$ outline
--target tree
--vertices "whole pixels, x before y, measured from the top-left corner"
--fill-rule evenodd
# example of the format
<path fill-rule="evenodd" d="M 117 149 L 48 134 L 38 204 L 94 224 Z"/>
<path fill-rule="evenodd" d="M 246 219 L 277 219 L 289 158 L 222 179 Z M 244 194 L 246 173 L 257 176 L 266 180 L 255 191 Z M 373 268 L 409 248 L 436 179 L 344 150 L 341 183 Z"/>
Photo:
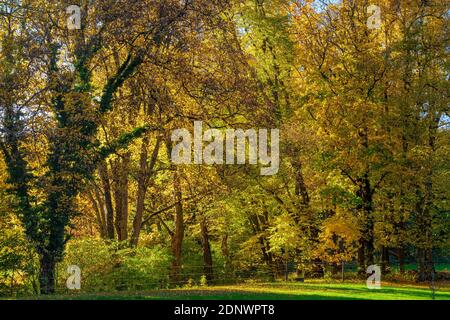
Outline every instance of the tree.
<path fill-rule="evenodd" d="M 131 132 L 123 134 L 115 141 L 108 145 L 103 145 L 96 139 L 101 118 L 113 108 L 115 94 L 143 63 L 150 52 L 169 43 L 173 26 L 183 20 L 192 2 L 188 1 L 183 5 L 158 5 L 156 15 L 147 20 L 142 9 L 144 1 L 130 7 L 126 2 L 121 5 L 128 9 L 124 10 L 118 5 L 112 6 L 112 12 L 104 14 L 107 3 L 98 4 L 97 10 L 86 2 L 83 8 L 82 29 L 71 35 L 62 25 L 61 13 L 64 8 L 59 3 L 51 6 L 55 11 L 42 15 L 37 9 L 41 2 L 33 1 L 26 7 L 14 2 L 8 3 L 7 19 L 15 19 L 17 30 L 10 29 L 4 39 L 11 44 L 15 31 L 27 36 L 36 27 L 38 34 L 32 35 L 40 44 L 40 50 L 46 53 L 45 64 L 40 65 L 40 60 L 28 56 L 29 62 L 46 68 L 46 91 L 48 113 L 54 116 L 48 124 L 54 128 L 47 135 L 48 154 L 45 163 L 46 171 L 40 178 L 42 199 L 33 199 L 31 182 L 36 178 L 26 160 L 27 155 L 21 144 L 23 140 L 22 128 L 24 124 L 21 111 L 15 110 L 15 104 L 23 101 L 6 102 L 3 123 L 6 132 L 1 144 L 8 168 L 11 190 L 18 200 L 16 207 L 25 226 L 27 235 L 40 255 L 40 289 L 43 294 L 53 293 L 55 265 L 62 258 L 65 244 L 68 240 L 66 230 L 76 213 L 74 201 L 82 190 L 83 182 L 91 177 L 99 161 L 124 146 L 147 130 L 146 126 L 134 128 Z M 94 62 L 106 53 L 105 48 L 114 44 L 126 46 L 117 55 L 117 66 L 112 75 L 106 77 L 97 105 L 95 101 L 94 79 L 91 69 Z M 71 67 L 65 68 L 58 64 L 58 55 L 63 50 L 74 52 Z M 3 60 L 10 64 L 20 61 L 19 50 L 12 47 Z M 121 237 L 125 237 L 126 208 L 123 204 L 120 223 L 116 225 Z M 2 74 L 8 82 L 18 75 L 10 65 Z M 131 32 L 119 28 L 133 20 L 135 28 Z M 104 30 L 118 30 L 112 38 L 105 37 Z M 121 184 L 126 183 L 126 177 L 122 176 Z M 23 20 L 29 14 L 31 20 Z M 144 32 L 138 29 L 144 25 Z"/>

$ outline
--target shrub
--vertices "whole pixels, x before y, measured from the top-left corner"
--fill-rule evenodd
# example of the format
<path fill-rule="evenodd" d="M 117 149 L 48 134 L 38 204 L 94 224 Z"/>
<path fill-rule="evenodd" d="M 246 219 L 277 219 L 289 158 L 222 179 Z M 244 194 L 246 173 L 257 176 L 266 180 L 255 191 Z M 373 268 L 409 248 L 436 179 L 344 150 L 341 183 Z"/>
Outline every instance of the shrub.
<path fill-rule="evenodd" d="M 15 217 L 9 214 L 0 221 L 0 296 L 27 295 L 37 293 L 38 289 L 38 260 L 37 256 L 25 237 L 23 230 Z"/>
<path fill-rule="evenodd" d="M 167 287 L 170 261 L 170 254 L 164 249 L 159 246 L 152 248 L 143 247 L 135 249 L 120 249 L 119 244 L 115 243 L 108 244 L 101 240 L 84 239 L 80 240 L 73 240 L 68 243 L 64 260 L 58 267 L 58 286 L 60 290 L 67 291 L 66 285 L 66 281 L 68 277 L 67 270 L 68 266 L 73 265 L 77 265 L 81 270 L 81 291 L 88 292 L 100 292 L 122 290 L 147 290 Z"/>
<path fill-rule="evenodd" d="M 202 287 L 206 287 L 207 285 L 207 279 L 206 275 L 202 275 L 200 279 L 200 286 Z"/>

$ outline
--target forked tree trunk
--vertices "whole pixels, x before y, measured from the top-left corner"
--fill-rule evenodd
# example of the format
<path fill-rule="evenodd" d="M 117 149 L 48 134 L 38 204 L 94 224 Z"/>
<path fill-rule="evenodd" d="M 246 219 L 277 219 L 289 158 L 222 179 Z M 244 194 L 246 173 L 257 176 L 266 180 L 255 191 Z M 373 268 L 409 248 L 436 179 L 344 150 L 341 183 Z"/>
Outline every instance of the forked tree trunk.
<path fill-rule="evenodd" d="M 147 164 L 148 153 L 147 149 L 148 145 L 148 139 L 149 138 L 145 137 L 142 142 L 142 146 L 140 158 L 140 167 L 138 175 L 138 185 L 136 205 L 136 212 L 135 216 L 133 220 L 133 230 L 130 243 L 131 247 L 137 247 L 139 240 L 142 227 L 143 214 L 145 209 L 145 197 L 148 187 L 149 181 L 156 163 L 159 152 L 161 142 L 161 138 L 159 136 L 158 138 L 150 160 L 150 164 Z"/>
<path fill-rule="evenodd" d="M 272 279 L 276 279 L 275 278 L 278 272 L 276 263 L 274 260 L 273 255 L 270 249 L 270 244 L 264 233 L 268 226 L 267 215 L 267 211 L 263 215 L 259 214 L 253 214 L 248 217 L 253 229 L 255 235 L 259 235 L 258 238 L 263 259 L 270 271 L 269 272 Z"/>

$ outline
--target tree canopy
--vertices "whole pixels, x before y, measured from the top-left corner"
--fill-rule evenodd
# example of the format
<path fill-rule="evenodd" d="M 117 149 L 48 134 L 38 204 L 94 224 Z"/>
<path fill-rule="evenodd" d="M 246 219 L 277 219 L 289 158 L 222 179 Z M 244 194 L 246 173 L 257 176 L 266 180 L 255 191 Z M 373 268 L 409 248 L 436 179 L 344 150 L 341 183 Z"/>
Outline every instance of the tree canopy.
<path fill-rule="evenodd" d="M 370 1 L 312 1 L 312 0 L 0 0 L 0 274 L 17 284 L 32 283 L 31 288 L 44 294 L 55 293 L 58 269 L 70 263 L 97 277 L 122 270 L 132 273 L 151 265 L 156 271 L 144 273 L 162 286 L 155 274 L 167 274 L 169 287 L 188 283 L 189 277 L 205 276 L 205 281 L 225 281 L 260 272 L 272 278 L 282 275 L 291 263 L 299 275 L 323 276 L 327 266 L 356 262 L 360 274 L 365 275 L 368 265 L 380 264 L 385 274 L 396 265 L 402 273 L 407 262 L 417 263 L 417 281 L 434 278 L 436 261 L 448 259 L 450 246 L 448 2 L 378 0 L 379 17 L 369 9 Z M 171 134 L 180 128 L 194 135 L 194 121 L 214 136 L 202 136 L 205 143 L 217 143 L 217 135 L 232 130 L 279 130 L 279 168 L 275 175 L 260 175 L 263 157 L 256 163 L 177 164 L 170 158 L 177 143 Z M 267 142 L 273 158 L 274 134 Z"/>

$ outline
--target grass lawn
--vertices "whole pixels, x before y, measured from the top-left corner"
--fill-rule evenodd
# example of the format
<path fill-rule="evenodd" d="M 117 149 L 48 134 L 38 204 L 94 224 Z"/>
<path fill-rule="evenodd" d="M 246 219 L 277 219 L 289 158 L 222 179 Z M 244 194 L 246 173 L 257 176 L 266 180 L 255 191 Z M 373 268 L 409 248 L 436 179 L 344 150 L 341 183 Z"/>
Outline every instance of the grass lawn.
<path fill-rule="evenodd" d="M 304 283 L 262 283 L 225 286 L 219 286 L 200 288 L 146 291 L 140 292 L 124 292 L 101 294 L 69 294 L 46 297 L 43 299 L 84 300 L 153 300 L 157 299 L 174 300 L 212 300 L 216 299 L 233 300 L 315 300 L 404 300 L 431 299 L 431 291 L 428 286 L 406 285 L 383 283 L 382 288 L 377 290 L 369 290 L 364 283 L 358 282 L 334 283 L 319 281 L 308 281 Z M 450 300 L 450 284 L 439 285 L 436 292 L 436 300 Z M 26 299 L 36 299 L 36 297 L 29 297 Z"/>

